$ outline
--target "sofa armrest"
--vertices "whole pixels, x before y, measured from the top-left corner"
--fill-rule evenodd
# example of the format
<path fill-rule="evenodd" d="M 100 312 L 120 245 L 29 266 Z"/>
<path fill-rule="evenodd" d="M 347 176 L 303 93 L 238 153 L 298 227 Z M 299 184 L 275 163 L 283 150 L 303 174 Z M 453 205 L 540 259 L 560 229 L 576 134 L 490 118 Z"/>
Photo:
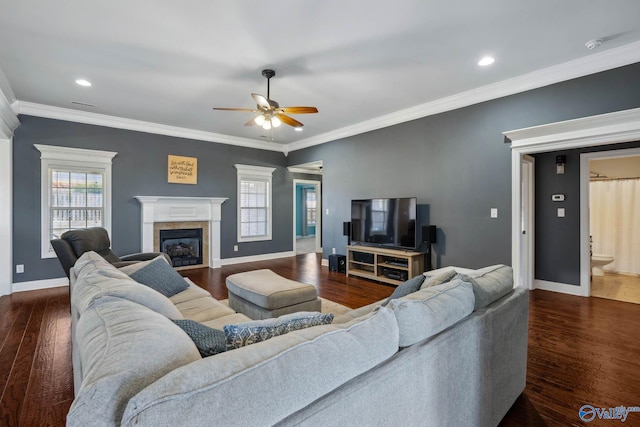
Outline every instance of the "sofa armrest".
<path fill-rule="evenodd" d="M 124 256 L 120 256 L 121 261 L 147 261 L 155 258 L 159 256 L 159 255 L 163 255 L 169 264 L 171 264 L 171 260 L 169 256 L 165 253 L 161 252 L 152 252 L 148 253 L 137 253 Z"/>

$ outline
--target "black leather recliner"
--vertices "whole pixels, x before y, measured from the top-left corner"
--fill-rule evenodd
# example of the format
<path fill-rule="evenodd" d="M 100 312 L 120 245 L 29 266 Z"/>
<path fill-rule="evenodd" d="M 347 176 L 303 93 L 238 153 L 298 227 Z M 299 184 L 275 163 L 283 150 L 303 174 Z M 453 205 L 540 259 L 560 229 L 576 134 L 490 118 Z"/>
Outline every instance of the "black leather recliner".
<path fill-rule="evenodd" d="M 70 270 L 81 255 L 86 252 L 93 251 L 100 255 L 116 267 L 120 267 L 142 261 L 150 260 L 162 254 L 168 261 L 171 265 L 171 260 L 167 254 L 159 252 L 145 253 L 140 253 L 119 257 L 111 250 L 109 236 L 106 230 L 101 227 L 89 227 L 91 228 L 69 230 L 61 235 L 59 239 L 52 239 L 51 243 L 62 266 L 68 278 L 70 275 Z"/>

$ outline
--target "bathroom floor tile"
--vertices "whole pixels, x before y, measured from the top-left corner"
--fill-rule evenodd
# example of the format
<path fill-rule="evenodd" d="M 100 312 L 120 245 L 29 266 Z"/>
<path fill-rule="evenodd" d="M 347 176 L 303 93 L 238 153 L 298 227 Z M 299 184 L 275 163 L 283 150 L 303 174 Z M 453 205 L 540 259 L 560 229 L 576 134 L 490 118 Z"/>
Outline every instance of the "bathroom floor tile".
<path fill-rule="evenodd" d="M 591 285 L 591 296 L 640 304 L 640 276 L 634 275 L 627 275 L 605 272 L 605 276 L 594 276 Z"/>

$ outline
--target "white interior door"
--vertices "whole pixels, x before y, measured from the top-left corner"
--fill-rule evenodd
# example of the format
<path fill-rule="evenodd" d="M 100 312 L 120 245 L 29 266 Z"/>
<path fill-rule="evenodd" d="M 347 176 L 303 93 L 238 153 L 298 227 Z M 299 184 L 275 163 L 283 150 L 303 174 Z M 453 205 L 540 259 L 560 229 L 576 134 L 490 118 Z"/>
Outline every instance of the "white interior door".
<path fill-rule="evenodd" d="M 529 289 L 533 289 L 534 263 L 534 246 L 535 242 L 534 229 L 534 185 L 535 181 L 534 164 L 535 159 L 527 155 L 523 155 L 521 161 L 521 223 L 520 246 L 521 250 L 520 255 L 520 283 Z"/>

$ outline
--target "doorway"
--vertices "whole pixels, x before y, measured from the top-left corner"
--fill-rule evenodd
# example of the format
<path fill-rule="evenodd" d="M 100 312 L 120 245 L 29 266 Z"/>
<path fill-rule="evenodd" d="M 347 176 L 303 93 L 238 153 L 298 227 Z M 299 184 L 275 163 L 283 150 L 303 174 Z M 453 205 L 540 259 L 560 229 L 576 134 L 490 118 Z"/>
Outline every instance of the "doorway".
<path fill-rule="evenodd" d="M 294 203 L 293 223 L 294 249 L 296 255 L 321 252 L 321 237 L 322 233 L 321 228 L 321 181 L 293 179 Z"/>
<path fill-rule="evenodd" d="M 585 203 L 589 217 L 587 222 L 590 242 L 591 264 L 587 267 L 591 276 L 591 296 L 635 303 L 640 304 L 640 264 L 638 256 L 640 252 L 640 211 L 640 149 L 628 149 L 584 154 L 582 162 L 589 171 L 588 182 L 582 183 L 588 187 L 586 192 L 587 198 Z"/>
<path fill-rule="evenodd" d="M 640 140 L 640 108 L 610 113 L 503 132 L 507 140 L 511 142 L 512 159 L 512 264 L 514 271 L 515 286 L 523 286 L 522 269 L 533 269 L 531 258 L 525 259 L 522 254 L 526 250 L 523 246 L 522 231 L 522 179 L 523 169 L 522 160 L 524 155 L 586 147 L 600 146 Z M 589 235 L 588 192 L 589 172 L 588 161 L 584 153 L 581 157 L 580 196 L 580 286 L 534 280 L 534 287 L 576 295 L 590 296 L 590 268 Z"/>

